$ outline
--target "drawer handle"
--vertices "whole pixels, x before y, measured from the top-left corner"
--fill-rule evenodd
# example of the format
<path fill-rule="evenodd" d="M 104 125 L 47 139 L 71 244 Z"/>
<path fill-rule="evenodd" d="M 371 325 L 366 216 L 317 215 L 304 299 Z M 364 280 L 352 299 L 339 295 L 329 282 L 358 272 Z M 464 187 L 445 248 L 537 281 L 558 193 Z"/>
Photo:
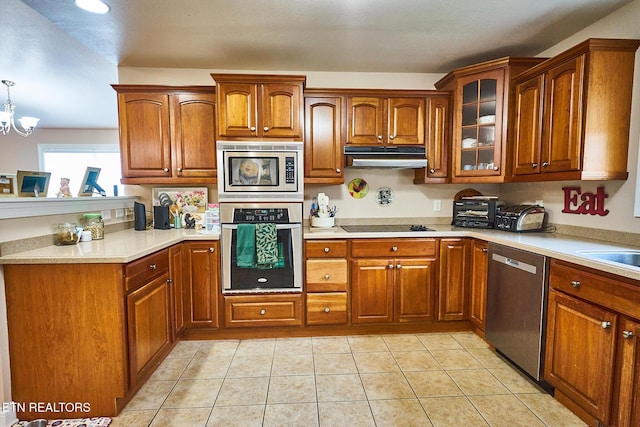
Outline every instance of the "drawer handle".
<path fill-rule="evenodd" d="M 628 339 L 633 338 L 634 334 L 632 331 L 623 330 L 622 335 L 624 339 Z"/>
<path fill-rule="evenodd" d="M 607 321 L 603 321 L 602 320 L 601 325 L 603 329 L 609 329 L 607 328 L 611 327 L 611 322 Z"/>
<path fill-rule="evenodd" d="M 330 249 L 329 247 L 325 247 L 324 250 L 325 253 L 329 253 Z"/>
<path fill-rule="evenodd" d="M 266 310 L 265 309 L 261 309 L 260 311 L 260 315 L 264 315 L 266 314 Z"/>
<path fill-rule="evenodd" d="M 324 275 L 325 280 L 329 280 L 330 276 L 329 274 L 325 274 L 325 277 Z"/>
<path fill-rule="evenodd" d="M 325 307 L 324 310 L 325 313 L 329 313 L 330 312 L 330 308 L 329 307 Z"/>
<path fill-rule="evenodd" d="M 157 265 L 155 264 L 150 264 L 149 267 L 150 270 L 155 270 L 157 269 Z"/>
<path fill-rule="evenodd" d="M 209 250 L 209 252 L 213 253 L 214 251 L 215 253 L 215 248 L 214 247 L 210 247 Z"/>
<path fill-rule="evenodd" d="M 393 246 L 391 249 L 392 252 L 396 252 L 398 251 L 398 247 L 397 246 Z"/>
<path fill-rule="evenodd" d="M 571 286 L 576 289 L 580 288 L 581 284 L 581 282 L 579 281 L 574 281 L 576 280 L 572 281 L 571 282 Z"/>

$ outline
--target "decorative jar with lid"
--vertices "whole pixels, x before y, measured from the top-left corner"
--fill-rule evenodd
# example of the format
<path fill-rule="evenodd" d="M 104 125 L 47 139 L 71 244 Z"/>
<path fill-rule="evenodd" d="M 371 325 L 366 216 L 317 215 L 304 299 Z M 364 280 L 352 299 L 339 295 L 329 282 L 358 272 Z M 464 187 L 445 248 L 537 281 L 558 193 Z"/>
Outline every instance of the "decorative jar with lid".
<path fill-rule="evenodd" d="M 84 230 L 91 231 L 92 240 L 98 240 L 104 238 L 104 223 L 102 217 L 100 213 L 88 213 L 84 215 L 85 225 Z"/>

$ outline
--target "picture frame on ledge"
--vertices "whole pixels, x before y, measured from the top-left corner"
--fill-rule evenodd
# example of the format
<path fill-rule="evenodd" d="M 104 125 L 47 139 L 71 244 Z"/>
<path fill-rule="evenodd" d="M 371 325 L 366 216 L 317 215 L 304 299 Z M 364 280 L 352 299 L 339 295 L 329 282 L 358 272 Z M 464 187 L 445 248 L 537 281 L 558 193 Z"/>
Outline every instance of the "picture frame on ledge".
<path fill-rule="evenodd" d="M 18 197 L 17 184 L 17 178 L 16 174 L 12 174 L 0 173 L 0 197 Z"/>
<path fill-rule="evenodd" d="M 46 197 L 50 180 L 51 172 L 17 170 L 17 181 L 18 197 L 40 197 L 40 193 L 45 195 L 42 197 Z"/>
<path fill-rule="evenodd" d="M 83 178 L 81 184 L 78 194 L 79 197 L 92 197 L 94 193 L 98 193 L 102 196 L 106 196 L 105 190 L 97 184 L 97 181 L 101 171 L 101 168 L 93 167 L 87 167 Z"/>

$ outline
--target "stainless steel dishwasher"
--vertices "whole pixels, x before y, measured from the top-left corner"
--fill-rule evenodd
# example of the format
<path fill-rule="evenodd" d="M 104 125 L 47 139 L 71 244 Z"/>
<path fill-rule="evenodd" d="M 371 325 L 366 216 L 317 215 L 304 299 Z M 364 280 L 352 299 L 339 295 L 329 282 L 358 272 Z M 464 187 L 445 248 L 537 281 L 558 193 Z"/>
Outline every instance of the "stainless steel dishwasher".
<path fill-rule="evenodd" d="M 544 256 L 496 244 L 490 243 L 488 254 L 489 259 L 487 289 L 485 336 L 486 340 L 505 356 L 536 380 L 542 381 L 544 355 L 544 337 L 547 296 L 547 283 L 548 261 Z M 546 388 L 545 384 L 539 384 Z"/>

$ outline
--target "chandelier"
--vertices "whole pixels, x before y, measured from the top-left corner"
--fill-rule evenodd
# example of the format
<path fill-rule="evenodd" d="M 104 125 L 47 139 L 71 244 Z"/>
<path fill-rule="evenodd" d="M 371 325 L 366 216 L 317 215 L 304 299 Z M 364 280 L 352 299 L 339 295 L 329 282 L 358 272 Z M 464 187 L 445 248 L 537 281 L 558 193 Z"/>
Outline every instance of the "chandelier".
<path fill-rule="evenodd" d="M 15 106 L 12 104 L 10 96 L 10 88 L 16 84 L 12 81 L 6 80 L 1 80 L 1 83 L 7 87 L 7 100 L 4 104 L 4 111 L 0 111 L 0 130 L 3 135 L 7 135 L 12 127 L 18 135 L 25 137 L 29 136 L 37 125 L 39 118 L 31 117 L 26 116 L 19 119 L 20 124 L 24 131 L 20 131 L 16 126 L 14 120 L 14 114 Z"/>

